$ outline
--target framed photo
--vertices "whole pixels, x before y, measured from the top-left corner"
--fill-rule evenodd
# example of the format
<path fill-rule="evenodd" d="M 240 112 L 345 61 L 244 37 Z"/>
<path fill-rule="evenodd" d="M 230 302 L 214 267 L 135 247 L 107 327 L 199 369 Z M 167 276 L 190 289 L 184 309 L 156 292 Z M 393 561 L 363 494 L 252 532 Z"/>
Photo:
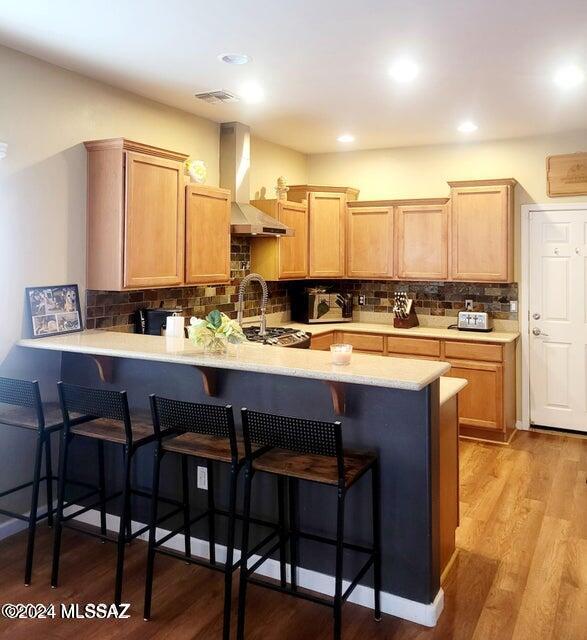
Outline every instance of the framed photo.
<path fill-rule="evenodd" d="M 58 286 L 36 287 L 26 288 L 26 299 L 29 308 L 33 338 L 37 338 L 82 331 L 83 327 L 78 290 L 78 285 L 60 285 Z"/>

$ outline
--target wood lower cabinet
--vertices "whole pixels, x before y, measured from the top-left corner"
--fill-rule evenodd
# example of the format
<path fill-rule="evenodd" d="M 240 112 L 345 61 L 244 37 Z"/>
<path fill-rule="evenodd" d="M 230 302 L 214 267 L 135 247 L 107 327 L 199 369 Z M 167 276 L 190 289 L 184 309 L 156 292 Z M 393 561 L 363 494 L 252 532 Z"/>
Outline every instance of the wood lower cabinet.
<path fill-rule="evenodd" d="M 448 213 L 446 205 L 403 205 L 397 207 L 396 240 L 397 268 L 397 276 L 402 279 L 425 280 L 445 280 L 448 275 Z"/>
<path fill-rule="evenodd" d="M 321 278 L 341 277 L 345 276 L 346 205 L 349 200 L 355 200 L 358 194 L 357 190 L 344 187 L 326 187 L 303 185 L 292 185 L 288 191 L 288 199 L 297 202 L 307 201 L 309 220 L 309 276 Z"/>
<path fill-rule="evenodd" d="M 308 213 L 307 204 L 275 199 L 273 200 L 253 200 L 251 204 L 274 217 L 294 231 L 294 235 L 290 237 L 262 238 L 251 238 L 251 270 L 261 275 L 268 280 L 300 279 L 308 276 Z"/>
<path fill-rule="evenodd" d="M 388 335 L 350 331 L 342 329 L 312 337 L 311 349 L 327 350 L 333 342 L 344 342 L 352 344 L 355 351 L 401 358 L 425 359 L 450 362 L 451 370 L 445 375 L 467 379 L 468 385 L 459 393 L 458 414 L 459 432 L 461 436 L 507 443 L 513 433 L 516 417 L 516 378 L 515 343 L 495 343 Z"/>
<path fill-rule="evenodd" d="M 231 195 L 229 190 L 205 186 L 189 185 L 186 189 L 186 235 L 185 280 L 186 284 L 218 284 L 230 282 L 230 221 Z"/>
<path fill-rule="evenodd" d="M 451 190 L 450 219 L 450 279 L 455 280 L 475 282 L 512 282 L 513 275 L 513 192 L 516 181 L 512 179 L 501 180 L 450 182 Z"/>
<path fill-rule="evenodd" d="M 347 244 L 346 273 L 348 277 L 362 278 L 383 277 L 394 277 L 394 207 L 349 207 L 347 217 Z"/>
<path fill-rule="evenodd" d="M 186 155 L 122 139 L 85 142 L 88 153 L 87 254 L 87 285 L 88 289 L 115 290 L 179 285 L 184 283 L 185 219 L 184 163 Z"/>

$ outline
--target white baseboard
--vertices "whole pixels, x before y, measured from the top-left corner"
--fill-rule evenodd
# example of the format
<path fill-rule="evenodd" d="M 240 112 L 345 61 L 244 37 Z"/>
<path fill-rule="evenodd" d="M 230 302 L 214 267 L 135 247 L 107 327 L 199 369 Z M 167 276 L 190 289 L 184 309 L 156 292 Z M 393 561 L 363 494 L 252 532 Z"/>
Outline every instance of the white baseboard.
<path fill-rule="evenodd" d="M 0 524 L 0 540 L 7 538 L 27 528 L 28 524 L 24 521 L 14 518 L 10 518 Z"/>
<path fill-rule="evenodd" d="M 515 428 L 519 430 L 529 430 L 529 425 L 525 425 L 521 420 L 517 420 L 515 424 Z"/>
<path fill-rule="evenodd" d="M 429 627 L 435 626 L 444 608 L 444 593 L 441 587 L 432 604 L 425 604 L 384 592 L 381 593 L 381 612 Z M 330 596 L 334 595 L 334 577 L 304 568 L 298 568 L 298 584 L 302 587 Z M 350 595 L 349 601 L 372 609 L 374 596 L 372 587 L 358 585 Z M 268 559 L 256 571 L 261 575 L 277 579 L 280 573 L 279 562 L 273 559 Z M 205 558 L 209 558 L 209 545 L 207 541 L 191 537 L 191 554 Z M 100 526 L 99 510 L 90 510 L 75 519 L 94 526 Z M 184 538 L 182 534 L 178 534 L 165 543 L 165 547 L 181 552 L 184 550 Z M 107 530 L 118 531 L 119 517 L 107 514 Z M 226 546 L 217 544 L 215 549 L 217 559 L 222 563 L 226 557 Z M 132 529 L 136 530 L 143 527 L 144 523 L 132 521 Z M 157 538 L 167 535 L 167 530 L 157 528 Z M 240 551 L 235 548 L 235 560 L 240 559 Z M 148 540 L 147 533 L 140 535 L 141 540 Z M 344 580 L 343 591 L 350 583 Z M 73 510 L 79 508 L 73 504 L 69 509 Z M 290 568 L 287 564 L 288 581 L 290 574 Z M 253 556 L 253 561 L 258 557 Z"/>

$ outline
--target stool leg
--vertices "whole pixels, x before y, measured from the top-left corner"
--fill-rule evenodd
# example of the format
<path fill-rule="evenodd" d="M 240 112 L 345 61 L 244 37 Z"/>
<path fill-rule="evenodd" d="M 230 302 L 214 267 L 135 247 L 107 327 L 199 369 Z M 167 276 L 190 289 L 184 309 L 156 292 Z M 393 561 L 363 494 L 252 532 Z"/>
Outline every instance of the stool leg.
<path fill-rule="evenodd" d="M 121 513 L 117 544 L 117 559 L 115 583 L 115 590 L 114 603 L 119 606 L 121 602 L 123 577 L 125 547 L 126 537 L 125 532 L 128 528 L 128 524 L 130 520 L 130 474 L 132 455 L 128 446 L 124 446 L 124 475 L 123 498 L 122 502 L 123 506 L 123 512 Z"/>
<path fill-rule="evenodd" d="M 105 475 L 104 452 L 104 443 L 102 440 L 98 440 L 98 466 L 99 480 L 98 484 L 100 505 L 100 528 L 102 536 L 106 536 L 106 498 Z"/>
<path fill-rule="evenodd" d="M 187 455 L 183 454 L 181 457 L 183 496 L 184 535 L 184 542 L 185 554 L 187 558 L 191 557 L 191 541 L 190 518 L 189 478 L 188 469 L 188 460 Z"/>
<path fill-rule="evenodd" d="M 291 587 L 293 591 L 297 591 L 297 576 L 298 554 L 298 488 L 299 484 L 296 478 L 291 477 L 288 479 L 289 489 L 289 516 L 290 538 L 290 560 L 291 582 Z"/>
<path fill-rule="evenodd" d="M 53 482 L 51 440 L 51 433 L 45 433 L 45 456 L 46 484 L 47 512 L 47 523 L 49 527 L 53 527 L 53 513 L 54 509 L 53 504 Z"/>
<path fill-rule="evenodd" d="M 36 531 L 38 500 L 41 470 L 43 454 L 44 438 L 42 434 L 38 432 L 37 439 L 32 490 L 31 507 L 28 522 L 28 535 L 25 570 L 25 585 L 28 586 L 31 581 L 35 536 Z"/>
<path fill-rule="evenodd" d="M 144 619 L 149 621 L 151 613 L 151 606 L 153 578 L 155 554 L 155 541 L 157 522 L 159 487 L 160 467 L 162 455 L 158 444 L 155 451 L 155 457 L 153 470 L 152 493 L 150 514 L 147 564 L 145 590 L 144 611 Z"/>
<path fill-rule="evenodd" d="M 242 532 L 241 556 L 238 610 L 237 640 L 244 640 L 246 600 L 246 592 L 248 579 L 247 570 L 247 563 L 250 519 L 251 497 L 253 471 L 249 463 L 245 468 L 245 485 Z"/>
<path fill-rule="evenodd" d="M 57 588 L 58 581 L 62 527 L 66 480 L 69 445 L 72 437 L 69 433 L 63 432 L 59 454 L 59 472 L 58 495 L 58 500 L 55 523 L 51 584 L 52 588 Z"/>
<path fill-rule="evenodd" d="M 231 609 L 232 599 L 232 586 L 234 555 L 235 521 L 238 468 L 235 464 L 231 466 L 229 506 L 227 542 L 227 551 L 225 567 L 224 619 L 223 626 L 223 640 L 229 640 L 230 636 Z"/>
<path fill-rule="evenodd" d="M 286 544 L 287 540 L 286 531 L 286 518 L 285 514 L 286 490 L 286 478 L 282 476 L 278 476 L 278 512 L 279 534 L 279 539 L 280 545 L 279 549 L 280 571 L 280 577 L 281 587 L 285 588 L 287 583 L 286 576 Z"/>
<path fill-rule="evenodd" d="M 380 486 L 379 463 L 377 459 L 372 466 L 372 489 L 373 511 L 373 536 L 374 560 L 373 564 L 374 572 L 374 614 L 376 622 L 381 620 L 380 596 L 381 584 L 381 545 L 380 496 Z"/>
<path fill-rule="evenodd" d="M 209 542 L 209 548 L 210 562 L 213 566 L 216 564 L 215 551 L 215 510 L 214 487 L 214 472 L 212 461 L 207 460 L 208 493 L 208 509 L 209 513 L 208 518 Z"/>
<path fill-rule="evenodd" d="M 124 508 L 126 511 L 126 533 L 127 541 L 130 542 L 130 537 L 132 533 L 132 529 L 131 502 L 132 497 L 129 485 L 129 489 L 125 495 L 125 504 Z M 126 459 L 127 457 L 126 446 L 123 450 L 123 459 L 126 468 Z M 130 474 L 129 476 L 128 484 L 130 485 Z"/>
<path fill-rule="evenodd" d="M 333 636 L 334 640 L 340 640 L 341 636 L 342 594 L 343 565 L 344 521 L 345 500 L 346 490 L 342 488 L 338 488 L 337 519 L 336 552 L 335 590 L 334 601 L 334 632 Z"/>

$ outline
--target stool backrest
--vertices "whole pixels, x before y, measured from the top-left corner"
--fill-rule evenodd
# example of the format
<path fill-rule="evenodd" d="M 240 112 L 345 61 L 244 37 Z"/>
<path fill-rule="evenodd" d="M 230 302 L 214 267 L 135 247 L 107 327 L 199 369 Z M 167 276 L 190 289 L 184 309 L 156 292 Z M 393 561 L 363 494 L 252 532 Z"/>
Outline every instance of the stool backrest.
<path fill-rule="evenodd" d="M 246 454 L 249 460 L 252 456 L 253 446 L 261 447 L 260 451 L 275 447 L 284 449 L 299 453 L 335 457 L 338 463 L 339 479 L 344 479 L 344 459 L 341 426 L 341 422 L 326 422 L 253 411 L 243 408 L 242 415 L 243 434 Z"/>
<path fill-rule="evenodd" d="M 107 390 L 85 387 L 62 382 L 58 382 L 59 397 L 64 419 L 65 430 L 69 429 L 72 413 L 81 414 L 90 419 L 105 419 L 117 421 L 124 426 L 127 442 L 132 443 L 132 428 L 126 391 Z"/>
<path fill-rule="evenodd" d="M 38 381 L 33 381 L 10 378 L 0 377 L 0 403 L 23 408 L 30 410 L 37 420 L 39 429 L 44 428 L 44 416 Z"/>
<path fill-rule="evenodd" d="M 233 412 L 231 405 L 222 405 L 188 402 L 161 397 L 153 394 L 150 397 L 155 437 L 160 438 L 168 432 L 181 433 L 195 433 L 217 437 L 228 438 L 230 443 L 231 453 L 233 460 L 238 460 L 238 453 Z"/>

